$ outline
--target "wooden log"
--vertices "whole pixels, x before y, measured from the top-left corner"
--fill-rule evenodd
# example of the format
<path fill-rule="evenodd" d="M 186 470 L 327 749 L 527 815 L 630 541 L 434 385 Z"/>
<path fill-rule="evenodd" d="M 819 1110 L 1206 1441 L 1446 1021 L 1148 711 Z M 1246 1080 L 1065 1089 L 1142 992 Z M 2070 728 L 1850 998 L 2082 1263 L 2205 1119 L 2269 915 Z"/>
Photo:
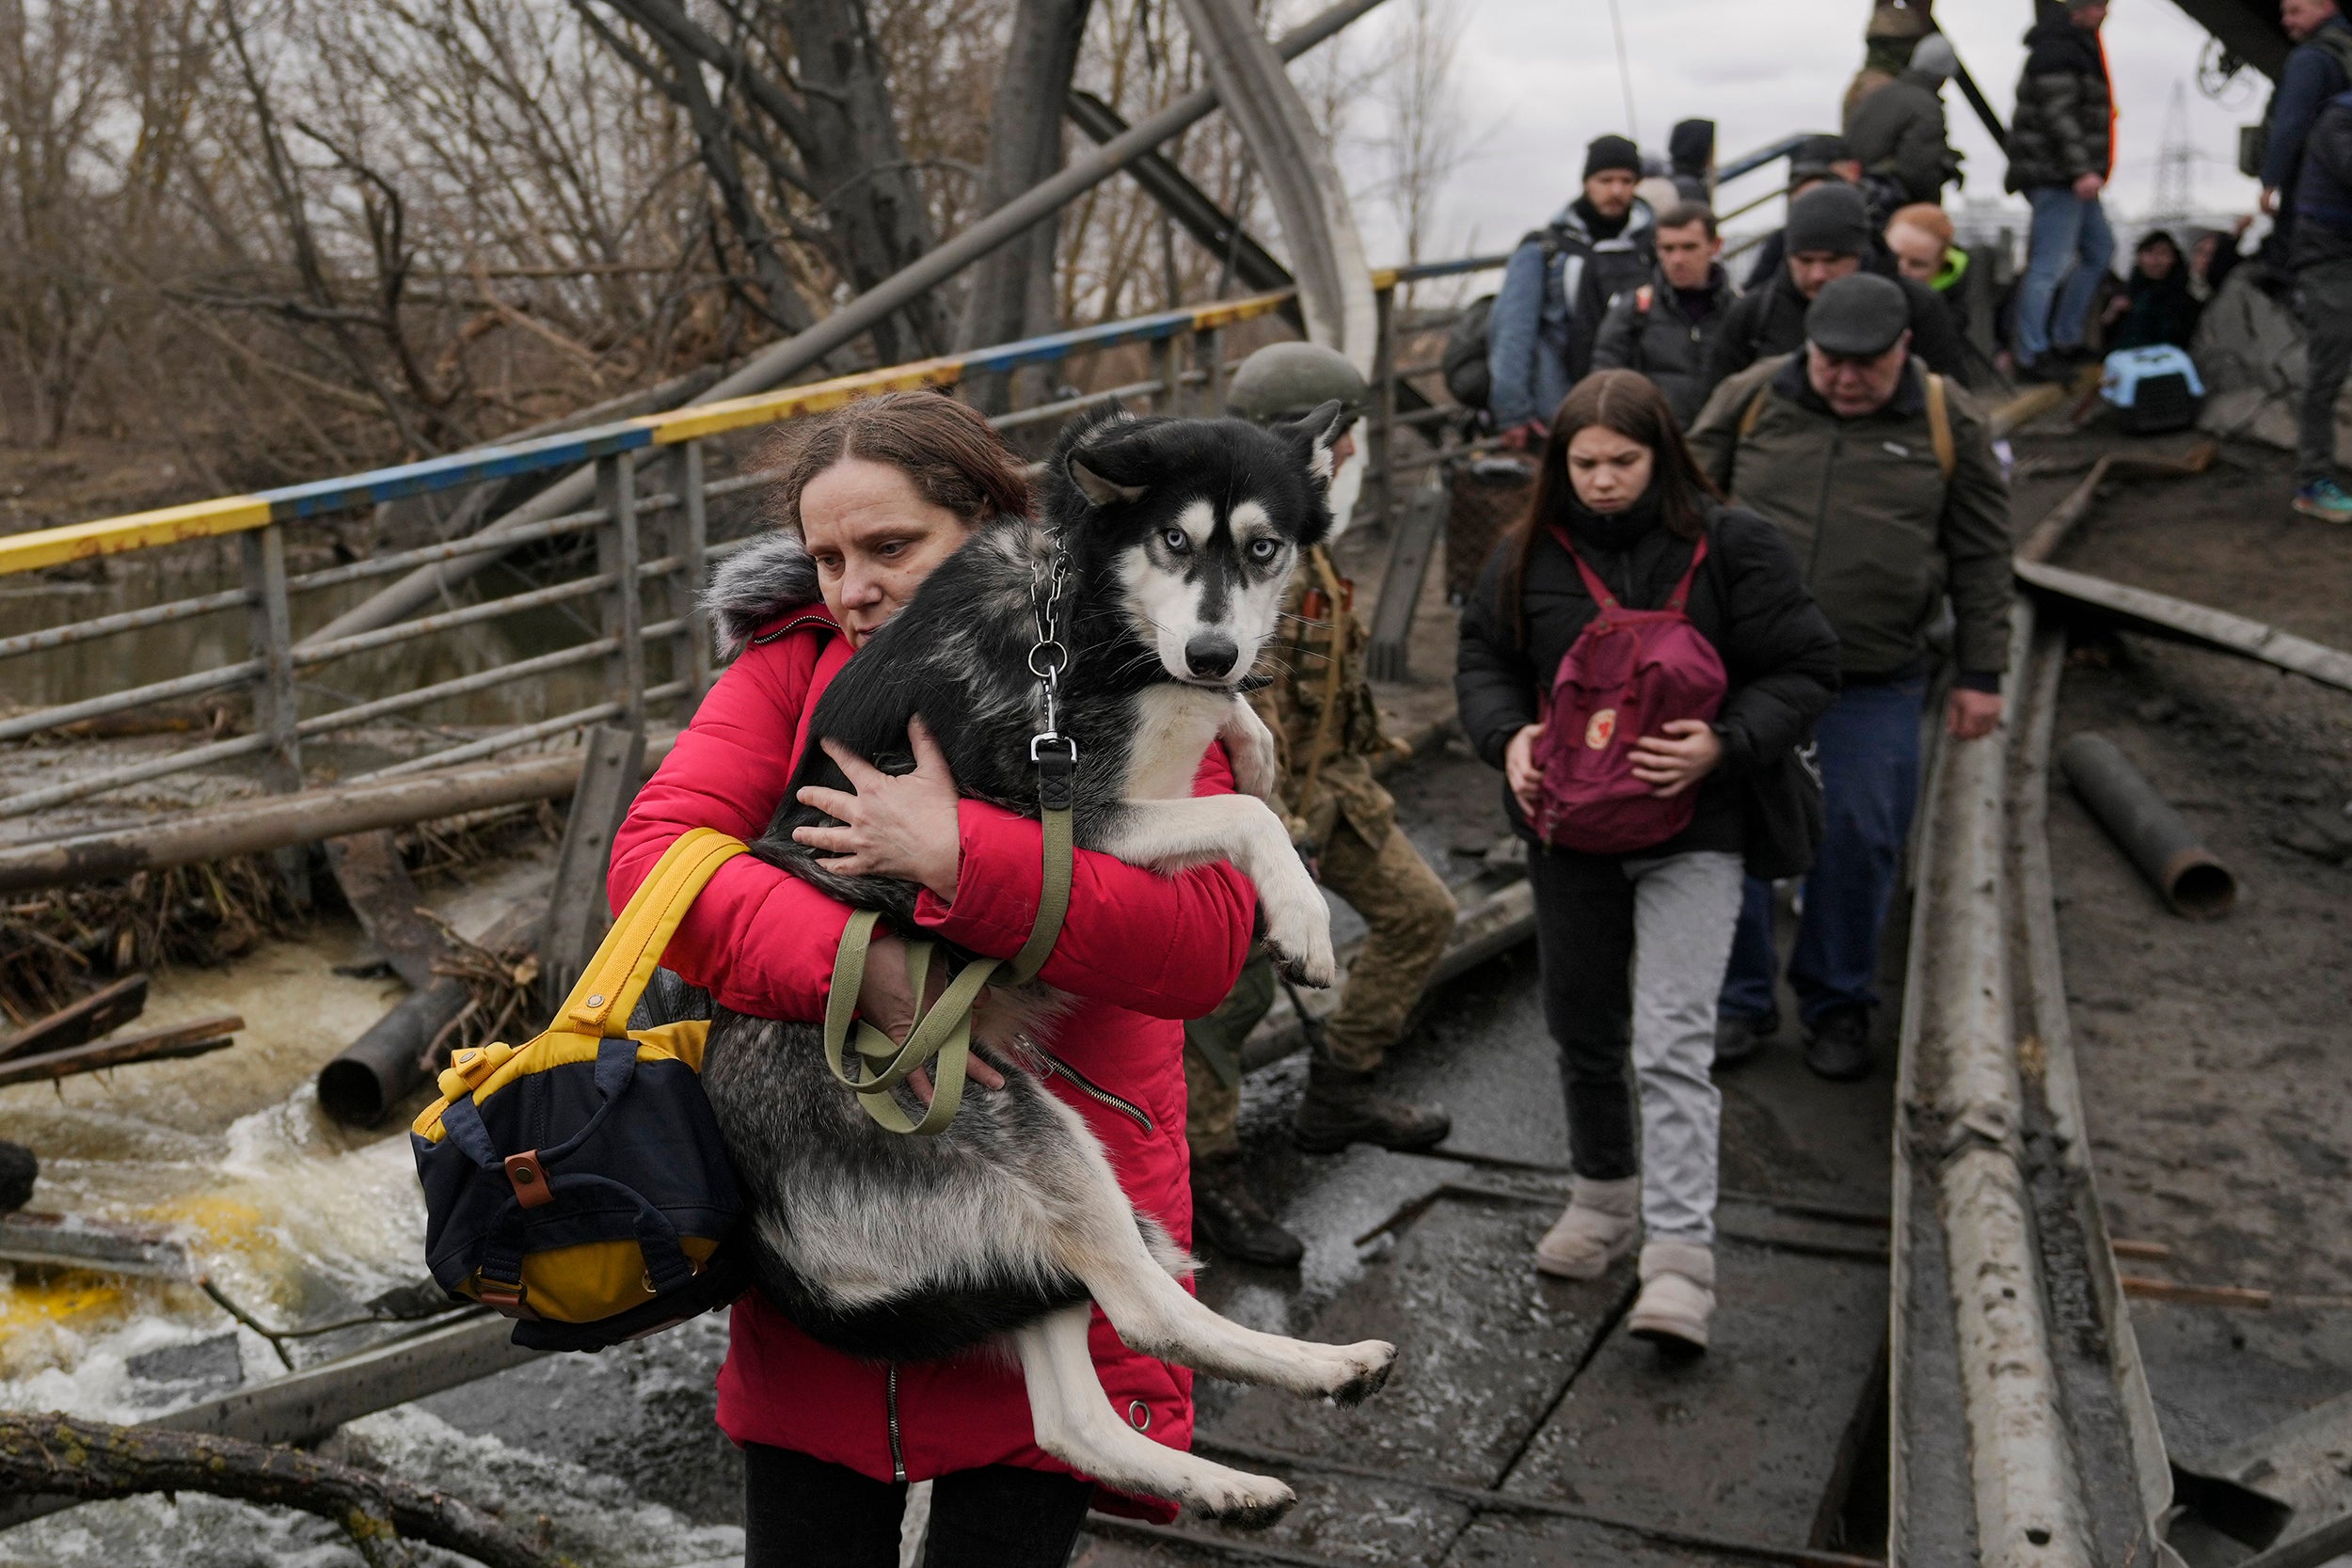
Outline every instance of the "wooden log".
<path fill-rule="evenodd" d="M 2090 509 L 2102 485 L 2110 480 L 2186 477 L 2205 472 L 2217 455 L 2217 444 L 2206 440 L 2177 459 L 2149 458 L 2113 453 L 2100 457 L 2084 479 L 2041 519 L 2015 550 L 2018 557 L 2026 562 L 2045 563 Z"/>
<path fill-rule="evenodd" d="M 0 1086 L 65 1077 L 139 1062 L 192 1057 L 230 1047 L 233 1042 L 228 1036 L 244 1027 L 244 1021 L 236 1015 L 218 1015 L 177 1026 L 17 1059 L 0 1065 Z"/>
<path fill-rule="evenodd" d="M 88 1500 L 155 1493 L 203 1492 L 251 1503 L 294 1508 L 333 1521 L 343 1528 L 373 1568 L 410 1563 L 403 1538 L 420 1541 L 495 1568 L 551 1568 L 556 1559 L 495 1518 L 447 1494 L 304 1452 L 213 1434 L 85 1421 L 56 1414 L 0 1416 L 0 1491 L 18 1497 L 42 1493 Z"/>
<path fill-rule="evenodd" d="M 38 1052 L 50 1052 L 75 1046 L 110 1032 L 135 1019 L 144 1010 L 150 978 L 143 973 L 124 977 L 40 1019 L 0 1044 L 0 1061 Z"/>
<path fill-rule="evenodd" d="M 0 895 L 253 853 L 538 800 L 566 797 L 578 784 L 582 752 L 568 751 L 512 762 L 317 789 L 174 816 L 167 821 L 84 832 L 50 840 L 0 847 Z M 662 736 L 647 740 L 644 764 L 649 768 L 666 754 L 672 740 Z"/>

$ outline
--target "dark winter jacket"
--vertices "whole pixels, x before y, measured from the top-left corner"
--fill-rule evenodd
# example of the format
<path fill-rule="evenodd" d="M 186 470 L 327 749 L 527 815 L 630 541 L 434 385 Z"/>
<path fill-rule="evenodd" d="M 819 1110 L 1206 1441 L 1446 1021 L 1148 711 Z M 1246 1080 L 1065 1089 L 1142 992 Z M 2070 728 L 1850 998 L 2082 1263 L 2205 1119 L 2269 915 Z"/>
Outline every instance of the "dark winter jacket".
<path fill-rule="evenodd" d="M 2021 192 L 2039 187 L 2068 186 L 2086 173 L 2106 179 L 2112 172 L 2112 94 L 2101 43 L 2095 30 L 2078 27 L 2062 15 L 2033 26 L 2026 36 L 2027 56 L 2020 76 L 2008 141 L 2007 191 Z"/>
<path fill-rule="evenodd" d="M 2184 257 L 2163 279 L 2152 278 L 2136 266 L 2124 285 L 2129 308 L 2106 336 L 2103 345 L 2108 352 L 2166 344 L 2186 348 L 2193 337 L 2201 308 L 2190 291 L 2187 262 Z"/>
<path fill-rule="evenodd" d="M 1589 364 L 1591 331 L 1612 293 L 1640 283 L 1653 264 L 1653 216 L 1646 203 L 1636 200 L 1618 232 L 1605 239 L 1596 231 L 1597 216 L 1581 197 L 1565 207 L 1546 229 L 1527 235 L 1514 251 L 1488 317 L 1489 412 L 1496 427 L 1503 429 L 1549 418 Z"/>
<path fill-rule="evenodd" d="M 1983 415 L 1963 390 L 1947 383 L 1947 409 L 1956 462 L 1948 482 L 1938 466 L 1919 367 L 1909 366 L 1893 400 L 1878 412 L 1847 420 L 1833 413 L 1810 387 L 1802 356 L 1758 363 L 1718 387 L 1689 436 L 1694 456 L 1724 492 L 1779 526 L 1802 562 L 1805 582 L 1841 640 L 1841 669 L 1849 681 L 1880 681 L 1917 674 L 1927 668 L 1926 633 L 1948 594 L 1956 617 L 1956 658 L 1963 684 L 1994 691 L 2007 662 L 2011 576 L 2009 493 Z"/>
<path fill-rule="evenodd" d="M 2288 265 L 2296 270 L 2352 259 L 2352 90 L 2328 99 L 2312 124 L 2305 141 L 2293 197 L 2296 219 L 2287 240 Z"/>
<path fill-rule="evenodd" d="M 1591 370 L 1624 368 L 1643 372 L 1664 391 L 1679 421 L 1687 426 L 1704 403 L 1708 385 L 1705 377 L 1708 348 L 1738 296 L 1720 265 L 1710 271 L 1708 309 L 1694 321 L 1680 293 L 1658 268 L 1645 283 L 1623 292 L 1611 302 L 1595 336 Z"/>
<path fill-rule="evenodd" d="M 1810 303 L 1799 291 L 1784 267 L 1770 284 L 1741 295 L 1733 306 L 1710 347 L 1704 382 L 1708 391 L 1759 360 L 1797 351 L 1804 342 L 1804 316 Z M 1957 379 L 1964 370 L 1964 346 L 1943 298 L 1926 285 L 1898 277 L 1893 279 L 1903 289 L 1911 307 L 1912 352 L 1932 371 Z"/>
<path fill-rule="evenodd" d="M 1724 745 L 1723 761 L 1700 784 L 1693 819 L 1682 833 L 1643 855 L 1742 849 L 1744 793 L 1762 772 L 1808 737 L 1814 721 L 1836 699 L 1837 657 L 1835 634 L 1802 585 L 1797 562 L 1778 531 L 1749 511 L 1709 502 L 1706 529 L 1708 553 L 1694 579 L 1686 613 L 1724 661 L 1728 690 L 1713 724 Z M 1518 636 L 1517 607 L 1502 602 L 1502 580 L 1516 542 L 1508 536 L 1488 560 L 1462 612 L 1455 685 L 1460 722 L 1481 758 L 1499 769 L 1511 736 L 1538 719 L 1560 662 L 1597 610 L 1566 551 L 1547 529 L 1536 540 L 1520 594 L 1525 610 L 1525 642 Z M 1691 563 L 1693 546 L 1653 523 L 1629 544 L 1580 535 L 1578 551 L 1627 609 L 1660 609 Z M 1506 784 L 1504 806 L 1517 833 L 1534 838 Z"/>
<path fill-rule="evenodd" d="M 1940 91 L 1941 78 L 1907 69 L 1892 82 L 1858 101 L 1846 117 L 1844 135 L 1854 156 L 1869 173 L 1890 177 L 1900 186 L 1905 201 L 1939 202 L 1943 185 L 1958 178 L 1960 156 L 1947 144 L 1947 114 Z"/>
<path fill-rule="evenodd" d="M 2340 16 L 2329 18 L 2312 36 L 2290 51 L 2264 117 L 2261 182 L 2280 195 L 2273 229 L 2291 237 L 2297 187 L 2309 136 L 2327 102 L 2352 87 L 2352 25 Z"/>

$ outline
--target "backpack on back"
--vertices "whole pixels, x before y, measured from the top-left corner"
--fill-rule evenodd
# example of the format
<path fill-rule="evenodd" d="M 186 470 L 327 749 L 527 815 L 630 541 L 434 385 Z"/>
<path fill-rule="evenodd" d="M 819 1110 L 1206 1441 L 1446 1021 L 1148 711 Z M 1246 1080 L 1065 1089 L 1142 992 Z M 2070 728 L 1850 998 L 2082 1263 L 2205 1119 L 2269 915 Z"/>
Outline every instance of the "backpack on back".
<path fill-rule="evenodd" d="M 1663 800 L 1632 772 L 1632 745 L 1639 737 L 1661 734 L 1664 723 L 1679 720 L 1712 721 L 1724 698 L 1728 680 L 1719 654 L 1684 613 L 1692 585 L 1708 549 L 1704 536 L 1696 543 L 1689 567 L 1661 610 L 1626 610 L 1580 556 L 1563 531 L 1554 530 L 1598 608 L 1559 665 L 1547 701 L 1534 758 L 1541 771 L 1540 794 L 1532 827 L 1549 845 L 1587 853 L 1628 853 L 1661 845 L 1688 827 L 1695 813 L 1697 785 Z"/>
<path fill-rule="evenodd" d="M 1497 296 L 1489 293 L 1470 302 L 1451 328 L 1440 355 L 1440 370 L 1447 390 L 1462 407 L 1480 413 L 1488 410 L 1491 393 L 1489 360 L 1491 314 Z M 1518 244 L 1540 243 L 1547 273 L 1553 259 L 1565 248 L 1565 239 L 1557 224 L 1526 233 Z"/>

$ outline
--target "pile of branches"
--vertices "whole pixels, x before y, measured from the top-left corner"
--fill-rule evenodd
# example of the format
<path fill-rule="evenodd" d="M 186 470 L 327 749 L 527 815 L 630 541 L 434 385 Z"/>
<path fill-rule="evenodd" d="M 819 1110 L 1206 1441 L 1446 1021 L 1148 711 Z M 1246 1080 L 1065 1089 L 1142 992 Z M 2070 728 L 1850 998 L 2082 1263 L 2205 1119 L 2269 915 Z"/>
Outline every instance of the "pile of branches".
<path fill-rule="evenodd" d="M 275 861 L 265 856 L 245 856 L 43 891 L 0 906 L 0 1009 L 15 1026 L 60 1008 L 103 979 L 169 964 L 216 965 L 294 928 L 299 912 Z"/>

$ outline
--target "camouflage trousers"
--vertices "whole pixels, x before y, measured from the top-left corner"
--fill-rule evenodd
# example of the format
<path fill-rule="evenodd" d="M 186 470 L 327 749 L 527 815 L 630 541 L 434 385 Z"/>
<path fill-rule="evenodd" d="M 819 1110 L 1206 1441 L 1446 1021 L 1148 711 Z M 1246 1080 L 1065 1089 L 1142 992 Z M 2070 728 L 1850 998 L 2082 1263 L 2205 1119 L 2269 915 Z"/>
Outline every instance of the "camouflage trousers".
<path fill-rule="evenodd" d="M 1361 1071 L 1375 1069 L 1403 1030 L 1454 927 L 1455 904 L 1452 895 L 1401 831 L 1391 827 L 1378 845 L 1368 845 L 1343 817 L 1333 828 L 1320 861 L 1320 879 L 1361 914 L 1370 927 L 1323 1033 L 1322 1054 L 1337 1066 Z M 1242 1044 L 1276 999 L 1276 980 L 1270 961 L 1261 955 L 1245 969 L 1232 992 L 1211 1015 L 1186 1024 L 1187 1135 L 1196 1156 L 1237 1148 Z"/>

